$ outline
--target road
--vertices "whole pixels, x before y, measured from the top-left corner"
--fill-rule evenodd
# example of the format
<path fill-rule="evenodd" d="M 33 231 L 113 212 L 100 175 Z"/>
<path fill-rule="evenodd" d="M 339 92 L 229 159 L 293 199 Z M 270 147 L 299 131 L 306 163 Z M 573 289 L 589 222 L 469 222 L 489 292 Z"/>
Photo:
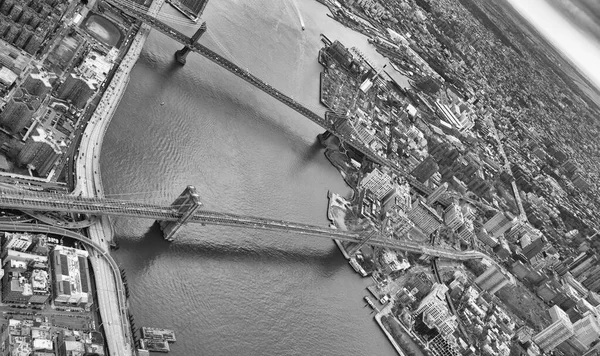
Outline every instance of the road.
<path fill-rule="evenodd" d="M 94 113 L 87 124 L 81 138 L 74 164 L 75 170 L 75 185 L 72 194 L 76 196 L 91 197 L 104 197 L 99 162 L 102 140 L 129 80 L 130 73 L 138 58 L 150 30 L 147 25 L 142 25 L 132 42 L 131 46 L 112 79 Z M 123 292 L 120 285 L 114 281 L 121 277 L 119 270 L 112 263 L 112 259 L 104 258 L 108 253 L 104 255 L 90 256 L 91 265 L 94 268 L 100 314 L 103 322 L 109 355 L 114 356 L 132 356 L 135 348 L 131 334 Z M 109 217 L 103 216 L 98 223 L 91 225 L 88 229 L 89 238 L 93 244 L 106 251 L 112 238 L 112 232 Z M 165 0 L 155 0 L 150 7 L 150 13 L 158 13 Z"/>
<path fill-rule="evenodd" d="M 513 176 L 511 182 L 511 186 L 514 198 L 517 206 L 519 217 L 518 216 L 519 221 L 523 222 L 527 222 L 527 216 L 524 210 L 522 202 L 518 188 L 515 181 Z M 505 171 L 512 176 L 512 172 L 508 158 L 504 149 L 503 143 L 499 140 L 498 132 L 494 122 L 493 121 L 491 127 L 493 135 L 497 143 L 499 152 L 503 158 Z"/>

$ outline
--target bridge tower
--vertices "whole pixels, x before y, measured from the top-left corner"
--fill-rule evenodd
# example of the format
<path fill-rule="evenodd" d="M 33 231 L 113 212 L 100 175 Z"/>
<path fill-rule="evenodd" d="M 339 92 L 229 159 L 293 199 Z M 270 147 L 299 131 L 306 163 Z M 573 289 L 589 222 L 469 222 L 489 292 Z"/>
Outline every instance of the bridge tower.
<path fill-rule="evenodd" d="M 178 63 L 182 65 L 186 65 L 186 58 L 188 54 L 191 50 L 191 45 L 195 44 L 199 39 L 207 30 L 206 22 L 203 22 L 198 30 L 194 34 L 191 38 L 190 43 L 185 45 L 183 48 L 175 52 L 175 57 Z"/>
<path fill-rule="evenodd" d="M 361 241 L 356 243 L 352 242 L 347 247 L 346 246 L 348 255 L 352 257 L 353 256 L 366 244 L 367 244 L 369 240 L 378 235 L 378 231 L 375 229 L 371 229 L 373 230 L 368 230 L 361 233 L 361 237 L 362 237 Z"/>
<path fill-rule="evenodd" d="M 180 218 L 176 221 L 158 221 L 161 229 L 163 231 L 164 239 L 168 241 L 173 241 L 177 232 L 194 214 L 203 204 L 199 201 L 199 194 L 194 186 L 187 186 L 183 192 L 180 195 L 171 205 L 178 212 L 182 214 Z"/>

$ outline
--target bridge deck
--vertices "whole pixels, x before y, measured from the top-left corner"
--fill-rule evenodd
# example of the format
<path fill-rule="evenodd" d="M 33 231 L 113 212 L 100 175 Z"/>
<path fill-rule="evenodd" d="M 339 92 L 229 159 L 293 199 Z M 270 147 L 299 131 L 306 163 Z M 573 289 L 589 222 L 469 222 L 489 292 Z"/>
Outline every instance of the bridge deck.
<path fill-rule="evenodd" d="M 4 208 L 33 211 L 57 211 L 95 215 L 103 215 L 124 216 L 169 221 L 177 221 L 183 216 L 174 207 L 112 199 L 76 197 L 54 193 L 7 190 L 0 190 L 0 206 Z M 282 220 L 202 210 L 198 210 L 189 222 L 210 225 L 228 226 L 290 233 L 336 239 L 344 241 L 361 242 L 364 238 L 360 232 L 343 231 L 329 228 Z M 384 239 L 380 237 L 370 239 L 368 244 L 393 249 L 457 260 L 478 259 L 486 256 L 476 251 L 462 252 L 424 246 L 420 244 L 409 241 Z"/>

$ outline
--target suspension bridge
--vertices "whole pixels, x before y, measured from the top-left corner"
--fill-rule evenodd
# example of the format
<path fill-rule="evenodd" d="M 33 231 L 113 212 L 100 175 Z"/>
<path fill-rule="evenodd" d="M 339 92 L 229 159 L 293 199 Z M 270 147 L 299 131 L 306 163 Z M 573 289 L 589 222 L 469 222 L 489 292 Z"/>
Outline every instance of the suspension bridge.
<path fill-rule="evenodd" d="M 365 244 L 397 250 L 449 259 L 458 260 L 481 259 L 487 256 L 476 251 L 458 251 L 436 247 L 424 246 L 416 242 L 386 238 L 371 230 L 359 231 L 345 231 L 295 222 L 200 209 L 201 205 L 194 187 L 188 186 L 178 198 L 170 205 L 163 205 L 134 201 L 104 198 L 87 198 L 55 193 L 8 190 L 0 190 L 0 207 L 12 209 L 41 212 L 45 211 L 73 213 L 91 215 L 125 216 L 155 220 L 159 222 L 167 240 L 173 241 L 179 228 L 188 223 L 223 226 L 290 233 L 345 241 L 360 247 Z"/>
<path fill-rule="evenodd" d="M 236 64 L 203 45 L 197 42 L 207 30 L 205 22 L 197 30 L 191 38 L 176 29 L 168 25 L 152 14 L 144 7 L 127 0 L 105 0 L 105 3 L 110 5 L 124 14 L 139 20 L 185 46 L 175 54 L 176 58 L 183 65 L 189 52 L 197 53 L 269 95 L 299 113 L 324 129 L 328 135 L 332 134 L 339 137 L 341 141 L 351 146 L 370 160 L 381 165 L 390 167 L 398 175 L 407 177 L 407 172 L 403 167 L 372 150 L 352 135 L 345 134 L 335 129 L 335 123 L 345 119 L 345 115 L 329 111 L 322 116 L 267 83 Z"/>

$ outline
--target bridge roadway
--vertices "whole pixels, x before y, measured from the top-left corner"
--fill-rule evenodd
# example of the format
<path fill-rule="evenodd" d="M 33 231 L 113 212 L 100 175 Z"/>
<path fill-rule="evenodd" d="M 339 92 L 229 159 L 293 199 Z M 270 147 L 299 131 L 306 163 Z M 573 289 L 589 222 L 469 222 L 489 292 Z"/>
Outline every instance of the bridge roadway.
<path fill-rule="evenodd" d="M 0 190 L 0 206 L 13 209 L 39 211 L 59 211 L 100 215 L 126 216 L 159 220 L 176 221 L 180 219 L 181 215 L 173 206 L 165 206 L 121 200 L 77 197 L 52 193 L 40 192 L 31 192 L 8 190 Z M 362 242 L 363 236 L 358 232 L 352 232 L 287 221 L 203 210 L 198 210 L 189 222 L 207 225 L 215 225 L 293 233 L 335 239 L 352 242 Z M 477 251 L 458 251 L 436 247 L 430 247 L 410 241 L 392 240 L 380 238 L 373 238 L 368 241 L 370 245 L 455 260 L 463 260 L 489 258 L 484 254 Z"/>

